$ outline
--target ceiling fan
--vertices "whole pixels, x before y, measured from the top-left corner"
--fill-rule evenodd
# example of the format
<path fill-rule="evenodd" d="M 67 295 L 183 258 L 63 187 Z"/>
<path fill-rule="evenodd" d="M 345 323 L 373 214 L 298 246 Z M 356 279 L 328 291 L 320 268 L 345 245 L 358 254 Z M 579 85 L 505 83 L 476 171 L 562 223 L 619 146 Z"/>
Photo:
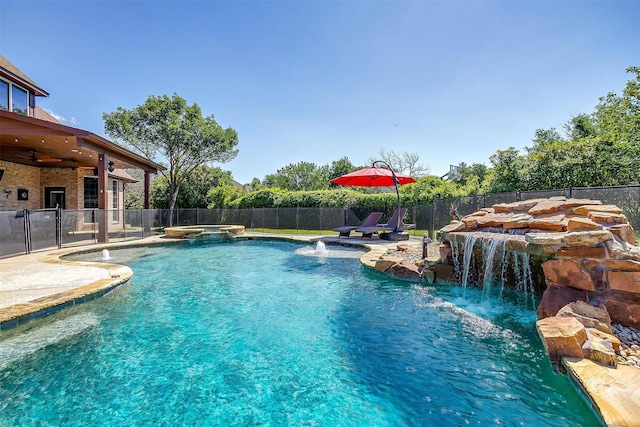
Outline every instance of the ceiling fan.
<path fill-rule="evenodd" d="M 76 161 L 73 159 L 71 159 L 71 168 L 73 171 L 78 170 L 88 170 L 95 169 L 95 167 L 93 166 L 76 166 Z"/>
<path fill-rule="evenodd" d="M 49 163 L 56 162 L 61 162 L 62 160 L 63 159 L 53 157 L 46 155 L 37 155 L 36 151 L 35 150 L 31 150 L 31 156 L 17 155 L 15 156 L 17 157 L 29 159 L 33 162 Z"/>

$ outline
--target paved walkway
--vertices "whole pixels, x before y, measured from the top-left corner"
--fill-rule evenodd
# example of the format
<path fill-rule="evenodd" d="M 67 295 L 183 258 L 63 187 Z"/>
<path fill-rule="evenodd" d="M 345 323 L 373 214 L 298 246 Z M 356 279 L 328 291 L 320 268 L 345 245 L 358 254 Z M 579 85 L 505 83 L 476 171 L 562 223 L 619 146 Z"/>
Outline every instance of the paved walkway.
<path fill-rule="evenodd" d="M 133 274 L 129 267 L 114 264 L 76 262 L 61 260 L 60 256 L 84 249 L 76 247 L 68 249 L 41 251 L 0 260 L 0 330 L 14 327 L 35 318 L 47 315 L 76 302 L 83 302 L 100 296 L 110 290 L 127 282 Z M 104 247 L 115 247 L 113 243 Z"/>
<path fill-rule="evenodd" d="M 39 298 L 80 287 L 105 278 L 109 277 L 109 270 L 104 268 L 48 263 L 42 262 L 43 258 L 48 258 L 47 253 L 32 253 L 32 254 L 0 260 L 0 308 L 5 308 L 17 304 L 24 304 Z"/>

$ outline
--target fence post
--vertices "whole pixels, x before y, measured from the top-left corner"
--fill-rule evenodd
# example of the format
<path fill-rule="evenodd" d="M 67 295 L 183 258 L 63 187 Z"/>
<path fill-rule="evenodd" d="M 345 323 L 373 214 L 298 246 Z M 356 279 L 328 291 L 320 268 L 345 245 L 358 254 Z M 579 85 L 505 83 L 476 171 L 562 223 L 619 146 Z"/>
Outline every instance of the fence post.
<path fill-rule="evenodd" d="M 25 250 L 25 254 L 31 254 L 31 230 L 30 223 L 29 210 L 24 208 L 23 213 L 23 226 L 24 236 Z"/>
<path fill-rule="evenodd" d="M 411 211 L 412 209 L 412 217 L 411 215 L 412 222 L 415 226 L 412 230 L 412 232 L 414 236 L 416 235 L 417 223 L 416 219 L 417 217 L 417 213 L 416 215 L 417 210 L 416 206 L 412 206 Z"/>
<path fill-rule="evenodd" d="M 297 206 L 296 209 L 296 234 L 299 234 L 299 206 Z"/>
<path fill-rule="evenodd" d="M 56 242 L 58 249 L 62 249 L 62 209 L 58 206 L 57 205 L 55 213 L 56 225 Z"/>
<path fill-rule="evenodd" d="M 433 204 L 431 205 L 427 205 L 427 225 L 429 236 L 432 240 L 435 240 L 435 230 L 434 232 L 435 224 L 434 213 L 435 209 Z"/>
<path fill-rule="evenodd" d="M 99 220 L 98 216 L 100 211 L 96 209 L 92 209 L 92 215 L 93 221 L 92 225 L 93 235 L 94 244 L 98 243 L 98 238 L 96 230 L 96 225 L 98 220 Z"/>

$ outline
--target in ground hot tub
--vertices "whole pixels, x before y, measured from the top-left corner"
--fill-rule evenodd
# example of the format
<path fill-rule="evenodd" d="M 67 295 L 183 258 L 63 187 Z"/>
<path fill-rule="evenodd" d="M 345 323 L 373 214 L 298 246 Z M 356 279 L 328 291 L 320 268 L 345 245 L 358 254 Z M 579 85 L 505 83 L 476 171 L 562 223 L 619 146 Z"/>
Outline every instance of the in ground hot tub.
<path fill-rule="evenodd" d="M 201 240 L 228 239 L 238 237 L 244 233 L 245 227 L 238 225 L 193 225 L 187 226 L 169 227 L 165 228 L 165 236 L 169 238 Z"/>

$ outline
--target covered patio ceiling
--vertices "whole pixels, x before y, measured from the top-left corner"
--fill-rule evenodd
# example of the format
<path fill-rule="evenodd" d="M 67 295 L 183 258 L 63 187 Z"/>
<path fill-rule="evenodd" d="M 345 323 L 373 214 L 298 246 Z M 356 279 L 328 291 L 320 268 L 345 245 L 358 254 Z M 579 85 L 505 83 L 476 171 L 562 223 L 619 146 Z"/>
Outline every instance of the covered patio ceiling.
<path fill-rule="evenodd" d="M 99 163 L 99 154 L 106 154 L 113 163 L 113 169 L 125 169 L 129 168 L 140 169 L 150 173 L 157 173 L 162 166 L 140 155 L 122 147 L 100 136 L 84 130 L 35 118 L 20 115 L 5 111 L 0 111 L 0 160 L 43 168 L 97 168 Z"/>

